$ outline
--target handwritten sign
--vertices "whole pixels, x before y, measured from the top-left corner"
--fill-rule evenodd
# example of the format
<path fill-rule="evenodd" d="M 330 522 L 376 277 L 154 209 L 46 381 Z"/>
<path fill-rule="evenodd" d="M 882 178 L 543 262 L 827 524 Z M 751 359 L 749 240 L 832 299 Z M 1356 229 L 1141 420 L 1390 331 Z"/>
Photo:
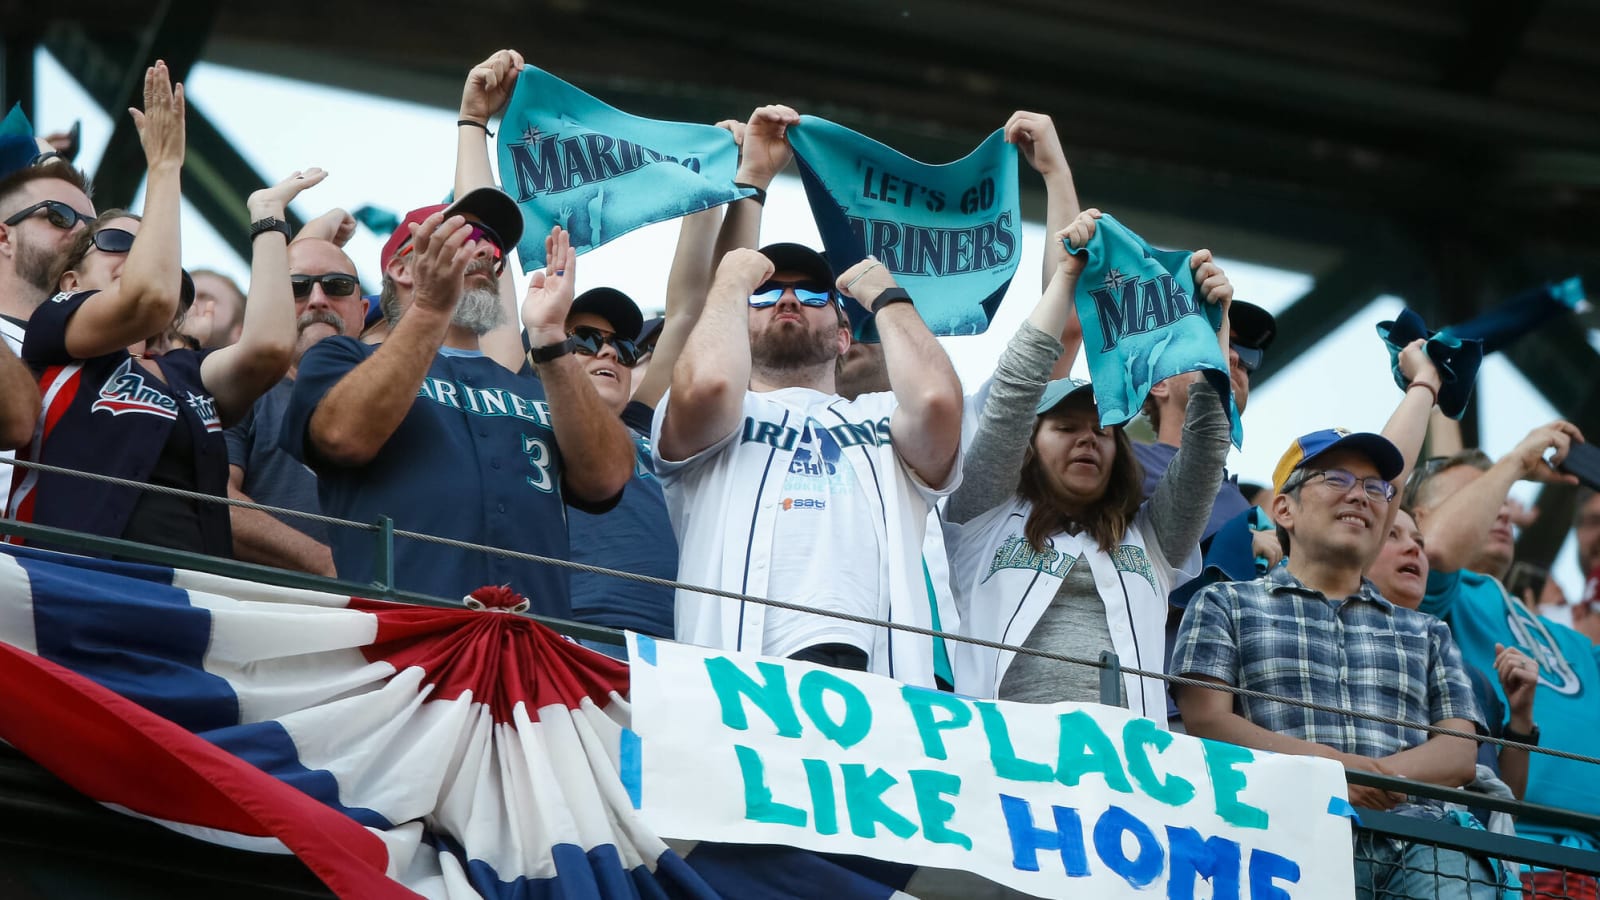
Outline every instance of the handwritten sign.
<path fill-rule="evenodd" d="M 662 837 L 782 845 L 969 872 L 1037 896 L 1130 897 L 1226 897 L 1266 900 L 1354 895 L 1349 822 L 1330 810 L 1330 799 L 1346 797 L 1342 769 L 1332 761 L 1264 753 L 1170 733 L 1121 709 L 1085 704 L 1034 705 L 980 700 L 905 685 L 879 676 L 631 637 L 633 726 L 639 753 L 623 775 L 644 818 Z"/>

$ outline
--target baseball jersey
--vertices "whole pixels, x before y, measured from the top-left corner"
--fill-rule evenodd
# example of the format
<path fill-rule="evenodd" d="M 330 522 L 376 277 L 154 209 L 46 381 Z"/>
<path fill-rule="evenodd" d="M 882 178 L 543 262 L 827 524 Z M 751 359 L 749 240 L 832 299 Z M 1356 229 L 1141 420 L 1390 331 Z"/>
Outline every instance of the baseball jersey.
<path fill-rule="evenodd" d="M 243 469 L 242 492 L 259 504 L 320 514 L 315 474 L 301 462 L 284 451 L 279 442 L 282 422 L 293 391 L 294 380 L 286 377 L 260 397 L 242 421 L 225 431 L 229 465 Z M 328 526 L 320 522 L 292 516 L 273 514 L 282 523 L 303 533 L 322 544 L 329 543 Z"/>
<path fill-rule="evenodd" d="M 0 314 L 0 336 L 12 352 L 20 357 L 22 344 L 26 333 L 26 321 Z M 13 466 L 0 464 L 0 496 L 8 496 L 14 470 Z M 14 450 L 0 450 L 0 459 L 14 459 Z"/>
<path fill-rule="evenodd" d="M 710 447 L 683 461 L 666 460 L 659 454 L 660 433 L 671 403 L 670 390 L 658 406 L 652 432 L 654 460 L 680 547 L 680 581 L 804 603 L 818 586 L 778 582 L 773 575 L 775 554 L 808 555 L 814 548 L 777 544 L 780 515 L 831 515 L 850 510 L 865 518 L 874 542 L 876 588 L 867 601 L 875 617 L 929 628 L 932 616 L 922 561 L 924 533 L 931 504 L 958 484 L 961 462 L 958 458 L 946 485 L 926 486 L 903 462 L 893 446 L 889 423 L 897 403 L 891 393 L 864 394 L 852 401 L 801 387 L 744 394 L 740 425 Z M 680 641 L 753 653 L 763 648 L 769 607 L 681 590 L 677 596 L 676 635 Z M 929 638 L 872 627 L 869 669 L 911 684 L 933 687 L 932 645 Z M 818 492 L 796 493 L 790 477 L 813 478 L 830 466 L 853 471 L 849 482 L 859 487 L 847 502 L 834 503 L 831 479 L 821 508 L 795 501 L 814 501 Z M 834 560 L 834 571 L 848 568 L 860 561 L 847 557 Z M 827 450 L 817 432 L 824 432 L 837 447 L 836 456 Z"/>
<path fill-rule="evenodd" d="M 654 476 L 650 450 L 649 432 L 653 409 L 639 402 L 629 402 L 621 417 L 634 436 L 637 454 L 635 472 L 616 507 L 600 515 L 573 509 L 567 524 L 574 561 L 672 580 L 678 574 L 678 546 L 672 531 L 662 488 Z M 671 639 L 673 633 L 673 589 L 587 572 L 572 572 L 572 615 L 577 620 Z"/>
<path fill-rule="evenodd" d="M 214 402 L 202 383 L 199 366 L 209 351 L 172 350 L 156 359 L 162 378 L 156 378 L 123 349 L 91 359 L 75 360 L 65 348 L 65 329 L 71 317 L 96 291 L 58 294 L 38 308 L 29 323 L 22 356 L 38 376 L 44 409 L 32 443 L 18 451 L 19 458 L 144 482 L 160 469 L 170 485 L 225 497 L 227 480 L 226 448 Z M 226 505 L 189 501 L 163 502 L 162 514 L 182 513 L 177 504 L 187 507 L 193 540 L 176 540 L 166 533 L 130 534 L 129 523 L 146 495 L 137 489 L 70 476 L 28 471 L 14 479 L 8 509 L 15 519 L 114 537 L 124 537 L 222 556 L 233 554 L 230 521 Z M 189 448 L 174 472 L 168 447 Z"/>
<path fill-rule="evenodd" d="M 338 466 L 317 456 L 306 438 L 313 411 L 332 387 L 381 348 L 337 335 L 317 343 L 302 358 L 281 433 L 282 447 L 316 471 L 323 514 L 368 523 L 388 515 L 396 528 L 550 557 L 568 559 L 569 548 L 562 490 L 562 458 L 555 439 L 542 385 L 526 368 L 515 374 L 479 352 L 440 348 L 407 414 L 372 461 L 356 466 Z M 483 585 L 507 585 L 530 600 L 532 613 L 570 618 L 567 569 L 406 538 L 395 538 L 395 587 L 445 598 L 461 597 Z M 362 581 L 376 577 L 376 541 L 372 532 L 333 526 L 330 545 L 339 577 Z"/>

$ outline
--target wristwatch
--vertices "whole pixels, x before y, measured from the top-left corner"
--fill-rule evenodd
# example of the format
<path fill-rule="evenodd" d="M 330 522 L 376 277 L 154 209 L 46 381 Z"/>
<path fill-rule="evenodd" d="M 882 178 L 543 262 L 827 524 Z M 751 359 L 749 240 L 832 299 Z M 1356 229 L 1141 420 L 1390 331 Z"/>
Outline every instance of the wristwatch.
<path fill-rule="evenodd" d="M 1538 747 L 1540 740 L 1540 728 L 1535 724 L 1529 733 L 1521 733 L 1514 730 L 1508 724 L 1502 731 L 1501 737 L 1506 740 Z"/>
<path fill-rule="evenodd" d="M 250 223 L 249 236 L 252 241 L 261 234 L 272 232 L 279 232 L 285 237 L 286 241 L 292 239 L 292 232 L 289 223 L 274 216 L 270 216 Z"/>
<path fill-rule="evenodd" d="M 575 338 L 569 336 L 562 341 L 554 344 L 530 348 L 528 355 L 530 361 L 535 364 L 546 363 L 573 352 L 577 345 Z"/>

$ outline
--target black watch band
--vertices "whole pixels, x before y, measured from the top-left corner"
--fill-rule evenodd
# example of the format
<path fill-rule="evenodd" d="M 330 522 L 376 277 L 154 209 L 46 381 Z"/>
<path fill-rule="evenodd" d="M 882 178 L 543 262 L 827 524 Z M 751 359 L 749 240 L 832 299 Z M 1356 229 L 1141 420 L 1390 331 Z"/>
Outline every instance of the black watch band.
<path fill-rule="evenodd" d="M 1538 746 L 1540 742 L 1540 728 L 1535 724 L 1529 733 L 1517 732 L 1508 725 L 1502 731 L 1501 737 L 1505 740 L 1534 746 Z"/>
<path fill-rule="evenodd" d="M 734 186 L 738 188 L 748 189 L 754 191 L 754 195 L 743 199 L 754 199 L 759 205 L 764 205 L 767 195 L 767 190 L 752 184 L 739 182 L 735 182 Z"/>
<path fill-rule="evenodd" d="M 871 308 L 873 315 L 877 315 L 883 308 L 891 304 L 900 302 L 913 303 L 912 298 L 903 288 L 893 287 L 885 290 L 873 301 Z"/>
<path fill-rule="evenodd" d="M 531 348 L 528 353 L 529 359 L 533 364 L 546 363 L 571 353 L 576 349 L 576 340 L 571 336 L 562 341 L 554 344 Z"/>
<path fill-rule="evenodd" d="M 277 232 L 282 234 L 287 242 L 292 238 L 292 232 L 289 224 L 285 221 L 276 217 L 271 216 L 251 222 L 249 236 L 252 242 L 256 237 L 269 232 Z"/>

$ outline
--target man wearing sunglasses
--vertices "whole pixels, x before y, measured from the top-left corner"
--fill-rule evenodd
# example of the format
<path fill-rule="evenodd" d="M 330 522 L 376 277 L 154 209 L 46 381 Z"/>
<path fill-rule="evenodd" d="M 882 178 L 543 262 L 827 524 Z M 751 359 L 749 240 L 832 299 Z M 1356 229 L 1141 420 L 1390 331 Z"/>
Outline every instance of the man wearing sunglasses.
<path fill-rule="evenodd" d="M 605 410 L 563 331 L 577 262 L 565 233 L 556 228 L 546 240 L 547 270 L 534 273 L 521 313 L 533 345 L 534 372 L 513 372 L 487 354 L 482 340 L 500 311 L 496 274 L 523 231 L 521 213 L 509 196 L 491 187 L 465 192 L 450 208 L 413 212 L 384 246 L 383 305 L 393 329 L 376 347 L 341 335 L 322 340 L 302 357 L 282 433 L 283 447 L 317 472 L 319 501 L 327 514 L 363 521 L 389 516 L 398 528 L 543 556 L 569 557 L 563 505 L 610 508 L 634 470 L 634 448 L 620 421 Z M 396 542 L 395 579 L 400 588 L 453 598 L 485 585 L 507 584 L 528 598 L 537 614 L 571 617 L 566 569 L 404 538 Z M 339 528 L 331 533 L 334 562 L 341 577 L 363 579 L 374 576 L 375 548 L 370 535 Z M 341 282 L 319 279 L 314 292 L 343 289 Z"/>
<path fill-rule="evenodd" d="M 366 307 L 353 262 L 334 241 L 301 235 L 287 247 L 291 289 L 295 306 L 297 339 L 290 369 L 285 378 L 260 398 L 245 419 L 226 431 L 230 473 L 228 492 L 232 498 L 311 513 L 321 513 L 315 474 L 280 447 L 279 438 L 293 391 L 299 361 L 315 342 L 334 335 L 358 337 Z M 309 520 L 235 507 L 230 509 L 236 558 L 241 560 L 330 576 L 336 574 L 327 525 Z"/>
<path fill-rule="evenodd" d="M 1482 721 L 1450 630 L 1431 616 L 1389 602 L 1362 574 L 1377 556 L 1386 537 L 1405 462 L 1401 451 L 1384 436 L 1334 430 L 1306 434 L 1291 445 L 1276 467 L 1271 514 L 1289 544 L 1288 563 L 1255 580 L 1210 585 L 1195 595 L 1184 613 L 1170 670 L 1175 674 L 1278 696 L 1302 698 L 1366 713 L 1471 733 Z M 1326 713 L 1198 686 L 1182 686 L 1177 693 L 1184 724 L 1191 735 L 1269 751 L 1334 759 L 1349 768 L 1455 787 L 1475 778 L 1475 745 L 1471 740 Z M 1464 853 L 1362 833 L 1355 854 L 1357 898 L 1500 898 L 1487 862 Z M 1453 820 L 1453 815 L 1440 803 L 1351 784 L 1348 799 L 1355 806 L 1431 820 Z"/>
<path fill-rule="evenodd" d="M 15 352 L 19 350 L 27 321 L 39 304 L 56 292 L 54 273 L 78 230 L 94 220 L 96 211 L 87 194 L 87 185 L 80 173 L 66 165 L 27 166 L 0 179 L 0 332 Z"/>
<path fill-rule="evenodd" d="M 681 546 L 680 579 L 827 610 L 931 626 L 921 554 L 928 509 L 958 482 L 962 391 L 946 355 L 885 267 L 869 257 L 836 278 L 818 253 L 796 244 L 774 244 L 757 250 L 730 250 L 718 266 L 704 312 L 691 334 L 654 422 L 654 457 Z M 932 641 L 826 617 L 680 592 L 677 599 L 677 638 L 696 643 L 878 672 L 912 684 L 934 686 Z M 835 392 L 837 359 L 850 345 L 850 327 L 841 304 L 845 296 L 874 313 L 893 390 L 846 400 Z M 746 131 L 746 158 L 764 156 Z"/>

